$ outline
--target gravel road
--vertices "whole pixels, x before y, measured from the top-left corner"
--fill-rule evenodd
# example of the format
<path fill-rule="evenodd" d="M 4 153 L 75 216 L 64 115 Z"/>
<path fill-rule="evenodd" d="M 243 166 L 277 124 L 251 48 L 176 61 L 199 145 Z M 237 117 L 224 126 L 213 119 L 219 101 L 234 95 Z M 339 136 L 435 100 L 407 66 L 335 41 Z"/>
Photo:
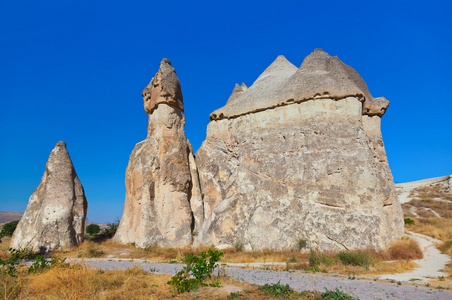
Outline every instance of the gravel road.
<path fill-rule="evenodd" d="M 312 290 L 323 292 L 326 288 L 330 290 L 339 289 L 362 300 L 371 299 L 406 299 L 408 300 L 419 299 L 452 300 L 452 291 L 448 290 L 441 290 L 433 289 L 421 286 L 407 285 L 399 285 L 395 283 L 371 281 L 365 280 L 351 280 L 343 277 L 325 276 L 295 272 L 276 271 L 249 269 L 242 269 L 226 267 L 222 269 L 226 275 L 239 281 L 262 285 L 268 283 L 275 283 L 280 280 L 281 284 L 289 284 L 295 291 Z M 140 261 L 117 261 L 86 259 L 83 261 L 87 267 L 99 269 L 110 270 L 116 269 L 123 270 L 129 269 L 135 265 L 139 265 L 146 271 L 158 274 L 162 274 L 175 275 L 184 265 L 178 264 L 156 263 L 148 263 Z"/>

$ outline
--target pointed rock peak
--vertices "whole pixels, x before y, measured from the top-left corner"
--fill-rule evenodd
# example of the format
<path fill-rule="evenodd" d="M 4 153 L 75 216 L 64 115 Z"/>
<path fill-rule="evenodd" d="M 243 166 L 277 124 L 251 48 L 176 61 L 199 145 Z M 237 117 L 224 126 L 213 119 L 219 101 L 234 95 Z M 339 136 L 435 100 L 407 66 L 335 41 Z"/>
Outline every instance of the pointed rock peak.
<path fill-rule="evenodd" d="M 256 81 L 257 81 L 261 78 L 271 75 L 288 73 L 294 73 L 297 69 L 297 67 L 287 60 L 284 55 L 279 55 L 264 71 L 258 78 Z"/>
<path fill-rule="evenodd" d="M 67 249 L 80 244 L 83 238 L 87 208 L 87 203 L 83 187 L 76 173 L 68 152 L 66 149 L 66 143 L 62 141 L 58 141 L 51 152 L 47 161 L 45 171 L 40 184 L 37 189 L 33 192 L 23 216 L 18 225 L 11 240 L 11 248 L 18 249 L 28 248 L 34 252 L 41 252 L 52 251 L 58 249 Z"/>
<path fill-rule="evenodd" d="M 236 99 L 237 98 L 246 91 L 247 88 L 245 84 L 245 89 L 243 89 L 244 82 L 243 84 L 242 82 L 242 86 L 235 84 L 235 86 L 230 96 L 227 101 L 227 103 Z"/>
<path fill-rule="evenodd" d="M 246 91 L 248 88 L 245 83 L 242 82 L 241 87 L 243 90 L 244 91 Z"/>
<path fill-rule="evenodd" d="M 154 78 L 151 81 L 145 88 L 142 93 L 145 111 L 149 116 L 159 104 L 164 103 L 176 107 L 183 111 L 183 100 L 180 83 L 175 70 L 172 66 L 170 59 L 164 58 L 160 63 L 160 67 Z"/>
<path fill-rule="evenodd" d="M 159 72 L 161 72 L 163 74 L 175 73 L 175 69 L 172 67 L 171 62 L 168 58 L 163 58 L 161 62 L 159 68 L 160 66 Z"/>
<path fill-rule="evenodd" d="M 63 141 L 58 141 L 56 144 L 55 148 L 62 149 L 66 149 L 66 143 Z"/>
<path fill-rule="evenodd" d="M 321 49 L 315 49 L 312 53 L 305 57 L 302 64 L 299 68 L 306 71 L 313 70 L 313 71 L 317 70 L 324 70 L 326 64 L 328 60 L 332 58 L 329 54 Z"/>
<path fill-rule="evenodd" d="M 241 86 L 237 84 L 236 83 L 232 93 L 241 92 L 243 92 L 243 90 Z"/>

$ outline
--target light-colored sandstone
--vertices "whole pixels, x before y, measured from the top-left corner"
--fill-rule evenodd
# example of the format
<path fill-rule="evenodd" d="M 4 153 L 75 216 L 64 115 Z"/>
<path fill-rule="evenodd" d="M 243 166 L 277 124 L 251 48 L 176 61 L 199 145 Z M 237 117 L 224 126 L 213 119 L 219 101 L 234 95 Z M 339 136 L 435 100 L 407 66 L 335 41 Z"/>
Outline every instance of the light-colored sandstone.
<path fill-rule="evenodd" d="M 365 83 L 355 70 L 318 49 L 306 58 L 298 70 L 281 55 L 247 90 L 236 87 L 226 106 L 213 112 L 207 130 L 207 137 L 196 154 L 196 158 L 204 201 L 204 222 L 194 244 L 215 245 L 220 248 L 233 246 L 241 242 L 247 250 L 269 248 L 278 249 L 295 247 L 299 239 L 305 239 L 311 248 L 339 250 L 343 249 L 386 248 L 392 240 L 399 239 L 403 233 L 403 221 L 400 204 L 395 196 L 393 179 L 388 164 L 380 130 L 381 117 L 389 104 L 384 98 L 372 98 Z"/>
<path fill-rule="evenodd" d="M 87 203 L 83 188 L 74 168 L 65 143 L 60 141 L 51 152 L 47 162 L 45 171 L 40 184 L 30 198 L 26 210 L 15 231 L 11 243 L 11 247 L 15 249 L 22 249 L 27 248 L 37 252 L 45 252 L 60 249 L 69 249 L 80 244 L 83 239 L 85 222 L 87 210 Z"/>
<path fill-rule="evenodd" d="M 234 118 L 246 114 L 295 103 L 299 103 L 313 99 L 341 99 L 352 96 L 363 102 L 364 109 L 362 113 L 368 115 L 377 115 L 382 117 L 390 103 L 384 97 L 373 98 L 369 91 L 366 83 L 353 68 L 343 63 L 339 58 L 330 56 L 321 49 L 317 49 L 306 57 L 299 69 L 292 64 L 281 54 L 258 78 L 249 89 L 240 93 L 236 93 L 237 86 L 227 103 L 227 105 L 213 112 L 210 116 L 210 120 L 219 120 L 225 118 Z"/>
<path fill-rule="evenodd" d="M 185 120 L 183 114 L 183 103 L 179 80 L 174 69 L 168 59 L 163 59 L 160 65 L 160 69 L 143 92 L 144 108 L 149 117 L 149 122 L 147 138 L 136 145 L 130 157 L 126 173 L 126 198 L 123 216 L 114 239 L 123 243 L 133 243 L 139 247 L 154 245 L 173 247 L 182 247 L 192 244 L 192 232 L 196 230 L 203 221 L 203 214 L 202 196 L 200 191 L 196 165 L 194 161 L 192 148 L 184 133 Z"/>

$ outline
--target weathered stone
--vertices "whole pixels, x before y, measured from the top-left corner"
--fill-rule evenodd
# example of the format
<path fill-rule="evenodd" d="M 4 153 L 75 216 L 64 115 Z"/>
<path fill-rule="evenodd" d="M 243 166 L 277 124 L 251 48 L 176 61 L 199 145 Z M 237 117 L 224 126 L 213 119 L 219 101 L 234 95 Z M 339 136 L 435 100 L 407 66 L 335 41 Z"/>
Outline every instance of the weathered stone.
<path fill-rule="evenodd" d="M 75 171 L 65 143 L 60 140 L 51 152 L 47 162 L 45 171 L 40 184 L 30 198 L 26 210 L 15 231 L 11 243 L 11 247 L 15 249 L 22 249 L 27 248 L 37 252 L 44 252 L 59 249 L 69 249 L 74 246 L 79 245 L 83 239 L 85 222 L 87 210 L 87 202 L 84 193 L 83 187 Z"/>
<path fill-rule="evenodd" d="M 145 111 L 148 115 L 152 113 L 159 103 L 165 103 L 176 107 L 183 112 L 183 99 L 179 80 L 173 67 L 172 67 L 169 59 L 163 59 L 160 64 L 160 68 L 159 70 L 149 84 L 145 88 L 142 93 Z"/>
<path fill-rule="evenodd" d="M 147 138 L 136 145 L 130 157 L 126 173 L 126 198 L 123 216 L 114 239 L 123 243 L 133 243 L 140 247 L 155 245 L 175 247 L 182 247 L 192 243 L 192 232 L 198 228 L 203 221 L 203 208 L 199 182 L 196 165 L 194 161 L 192 148 L 184 133 L 185 120 L 183 114 L 183 102 L 180 84 L 175 71 L 168 59 L 163 59 L 160 65 L 160 69 L 143 92 L 144 108 L 149 117 L 149 122 Z"/>
<path fill-rule="evenodd" d="M 379 98 L 372 97 L 365 82 L 353 68 L 345 64 L 336 57 L 331 57 L 321 49 L 317 49 L 305 58 L 299 69 L 289 62 L 281 55 L 264 71 L 246 92 L 234 96 L 232 101 L 228 100 L 227 105 L 213 112 L 210 116 L 210 120 L 219 120 L 223 118 L 233 118 L 242 115 L 291 104 L 304 102 L 313 99 L 342 99 L 348 97 L 354 97 L 364 103 L 363 114 L 383 116 L 390 102 L 383 97 Z"/>
<path fill-rule="evenodd" d="M 400 238 L 403 233 L 403 221 L 400 204 L 395 196 L 393 179 L 388 164 L 380 130 L 380 120 L 388 105 L 387 100 L 380 98 L 374 99 L 370 94 L 365 83 L 355 70 L 318 49 L 306 58 L 299 70 L 280 55 L 246 91 L 237 87 L 224 107 L 213 112 L 207 130 L 207 137 L 196 154 L 196 159 L 204 200 L 204 223 L 194 244 L 215 245 L 220 248 L 233 246 L 242 242 L 246 249 L 258 249 L 269 248 L 278 249 L 295 247 L 299 239 L 305 239 L 311 248 L 339 250 L 343 249 L 386 248 L 392 240 Z M 368 107 L 369 111 L 363 111 L 363 107 Z"/>

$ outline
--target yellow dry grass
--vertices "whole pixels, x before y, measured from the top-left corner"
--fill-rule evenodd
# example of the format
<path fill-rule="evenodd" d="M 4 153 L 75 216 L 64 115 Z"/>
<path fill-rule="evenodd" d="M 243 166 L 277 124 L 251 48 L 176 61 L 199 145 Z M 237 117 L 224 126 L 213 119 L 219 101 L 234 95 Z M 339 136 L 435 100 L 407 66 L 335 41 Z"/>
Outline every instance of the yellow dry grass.
<path fill-rule="evenodd" d="M 8 250 L 11 239 L 11 237 L 4 237 L 3 236 L 2 241 L 0 244 L 0 259 L 8 259 L 10 256 Z"/>
<path fill-rule="evenodd" d="M 16 283 L 20 281 L 20 286 L 5 297 L 3 291 L 0 286 L 1 299 L 44 299 L 48 300 L 59 299 L 79 300 L 84 299 L 174 299 L 227 299 L 228 295 L 233 291 L 242 295 L 242 299 L 275 299 L 258 290 L 258 287 L 247 283 L 242 283 L 226 278 L 220 278 L 221 283 L 220 287 L 202 287 L 184 294 L 175 295 L 173 288 L 166 283 L 170 280 L 170 275 L 159 275 L 148 273 L 137 267 L 124 271 L 107 271 L 88 269 L 79 264 L 70 266 L 61 266 L 46 270 L 38 274 L 28 274 L 22 271 L 18 277 L 12 278 Z M 303 294 L 297 294 L 297 299 L 320 299 L 318 294 L 307 292 Z"/>
<path fill-rule="evenodd" d="M 408 230 L 426 235 L 431 236 L 444 242 L 452 240 L 452 218 L 430 218 L 426 219 L 414 219 L 415 224 L 409 225 L 405 225 L 405 228 Z"/>
<path fill-rule="evenodd" d="M 203 251 L 207 251 L 209 247 L 202 246 L 197 248 L 186 247 L 182 248 L 173 248 L 154 246 L 150 246 L 144 249 L 136 247 L 132 245 L 125 245 L 115 242 L 110 239 L 98 243 L 85 240 L 81 245 L 69 252 L 55 252 L 56 255 L 61 255 L 65 257 L 77 257 L 81 258 L 88 257 L 95 257 L 92 253 L 96 251 L 104 253 L 98 257 L 111 257 L 127 259 L 141 259 L 158 262 L 169 262 L 174 261 L 181 262 L 187 253 L 198 255 Z M 228 262 L 249 263 L 260 262 L 286 262 L 290 260 L 303 261 L 307 261 L 309 255 L 309 251 L 301 251 L 283 250 L 279 251 L 267 249 L 256 251 L 241 251 L 234 248 L 222 249 L 223 255 L 221 262 Z"/>

